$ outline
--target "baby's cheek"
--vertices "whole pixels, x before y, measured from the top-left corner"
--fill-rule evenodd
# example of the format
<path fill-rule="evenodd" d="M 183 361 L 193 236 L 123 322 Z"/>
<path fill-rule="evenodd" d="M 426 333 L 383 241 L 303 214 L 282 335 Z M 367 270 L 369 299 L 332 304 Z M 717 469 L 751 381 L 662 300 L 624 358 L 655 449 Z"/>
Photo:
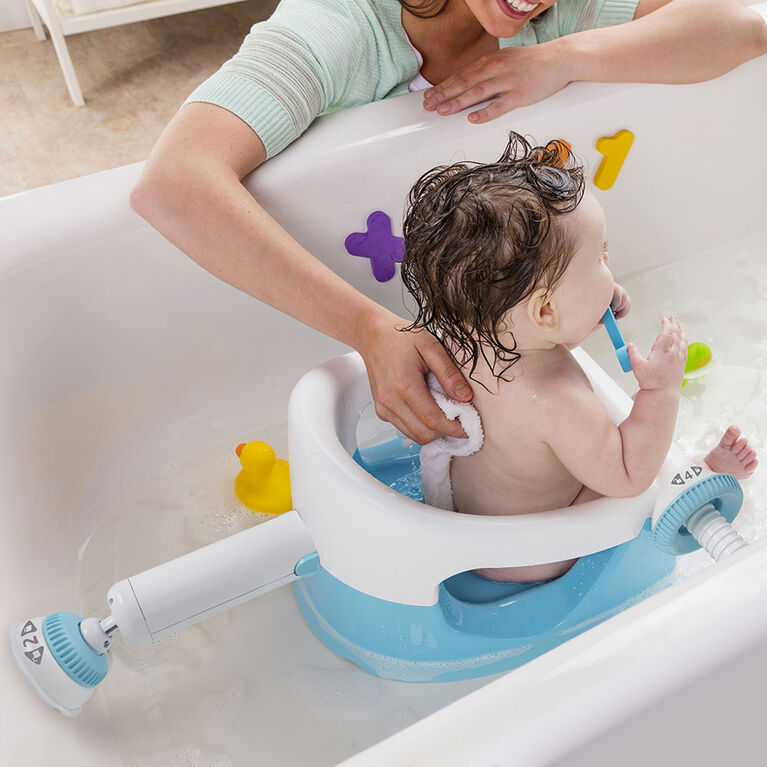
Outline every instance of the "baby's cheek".
<path fill-rule="evenodd" d="M 611 304 L 617 287 L 613 279 L 611 273 L 608 279 L 605 280 L 604 295 L 604 299 L 607 303 L 607 307 Z"/>

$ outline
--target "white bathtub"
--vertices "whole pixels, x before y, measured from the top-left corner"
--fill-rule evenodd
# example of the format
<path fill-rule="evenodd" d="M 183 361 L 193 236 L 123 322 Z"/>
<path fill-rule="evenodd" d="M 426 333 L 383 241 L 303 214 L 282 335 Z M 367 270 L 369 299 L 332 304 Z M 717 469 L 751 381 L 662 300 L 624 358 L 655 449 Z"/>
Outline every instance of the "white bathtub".
<path fill-rule="evenodd" d="M 0 408 L 0 515 L 6 532 L 0 545 L 0 623 L 59 610 L 106 613 L 102 600 L 110 583 L 199 545 L 233 524 L 234 446 L 245 439 L 268 438 L 284 456 L 286 402 L 294 382 L 310 367 L 345 349 L 208 276 L 131 212 L 126 199 L 142 168 L 135 165 L 0 199 Z M 738 764 L 755 763 L 759 729 L 747 727 L 764 682 L 767 659 L 767 542 L 759 541 L 727 562 L 709 567 L 500 679 L 438 685 L 407 685 L 376 680 L 330 654 L 307 630 L 287 588 L 270 594 L 141 654 L 117 645 L 109 678 L 76 720 L 67 719 L 41 703 L 15 668 L 9 652 L 0 652 L 0 763 L 10 765 L 302 765 L 380 765 L 641 763 L 643 759 L 685 758 L 705 764 L 727 740 L 709 735 L 718 719 L 742 731 Z M 400 278 L 376 283 L 367 260 L 346 255 L 343 240 L 378 208 L 400 222 L 406 191 L 424 169 L 459 158 L 494 160 L 511 128 L 541 141 L 563 137 L 596 170 L 595 139 L 628 127 L 637 138 L 614 188 L 597 194 L 606 211 L 614 270 L 619 277 L 722 249 L 739 237 L 765 232 L 767 160 L 767 56 L 710 83 L 686 86 L 576 84 L 546 101 L 484 126 L 470 126 L 463 115 L 445 119 L 424 113 L 416 94 L 320 119 L 297 144 L 262 168 L 248 186 L 299 241 L 374 299 L 397 310 L 402 301 Z M 767 335 L 767 316 L 753 321 Z"/>

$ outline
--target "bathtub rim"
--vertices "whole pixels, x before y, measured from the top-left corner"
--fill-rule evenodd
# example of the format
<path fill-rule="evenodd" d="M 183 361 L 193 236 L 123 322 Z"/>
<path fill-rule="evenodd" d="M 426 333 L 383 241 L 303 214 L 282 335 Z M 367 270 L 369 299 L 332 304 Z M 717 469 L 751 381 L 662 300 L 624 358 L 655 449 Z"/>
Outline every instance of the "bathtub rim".
<path fill-rule="evenodd" d="M 676 662 L 686 664 L 687 681 L 697 676 L 702 664 L 722 664 L 739 650 L 767 635 L 764 617 L 758 621 L 755 607 L 763 603 L 767 587 L 758 567 L 767 565 L 764 540 L 745 550 L 740 557 L 711 567 L 610 620 L 511 674 L 487 685 L 487 699 L 479 699 L 479 693 L 470 694 L 390 738 L 342 762 L 353 767 L 381 763 L 381 757 L 389 753 L 389 764 L 414 763 L 415 744 L 424 751 L 422 765 L 449 763 L 465 744 L 481 745 L 471 751 L 490 761 L 493 753 L 499 759 L 512 748 L 520 763 L 540 763 L 541 743 L 565 753 L 559 743 L 564 740 L 568 750 L 595 737 L 684 682 L 682 678 L 658 691 L 646 689 L 648 672 L 659 669 L 652 653 L 665 651 L 667 668 Z M 55 240 L 55 258 L 82 242 L 105 238 L 147 226 L 127 205 L 127 193 L 143 167 L 142 162 L 2 198 L 0 216 L 15 209 L 8 201 L 35 198 L 44 207 L 55 200 L 61 183 L 72 193 L 60 211 L 54 208 L 55 222 L 47 230 L 56 233 L 61 222 L 66 237 Z M 591 655 L 599 656 L 590 669 L 590 685 L 583 685 L 586 694 L 604 680 L 629 648 L 634 648 L 640 689 L 618 714 L 611 702 L 622 697 L 602 688 L 601 714 L 589 710 L 590 730 L 579 730 L 571 720 L 577 720 L 579 695 L 567 690 L 568 676 L 560 674 L 546 690 L 547 697 L 554 697 L 559 689 L 565 696 L 558 708 L 509 726 L 509 704 L 526 691 L 534 692 L 549 666 L 558 663 L 585 664 Z M 652 615 L 656 606 L 663 611 L 672 607 L 693 620 L 707 642 L 695 644 L 694 658 L 690 652 L 690 639 L 700 638 L 690 629 L 678 631 L 672 646 L 667 643 L 663 628 Z M 15 267 L 22 268 L 46 257 L 48 235 L 36 227 L 34 245 L 17 250 L 6 240 L 4 244 L 13 257 L 0 259 L 0 278 Z M 582 99 L 592 88 L 608 95 L 638 85 L 612 87 L 583 84 L 562 93 L 577 91 Z M 98 176 L 111 184 L 106 193 L 95 200 L 86 198 L 92 176 Z M 541 734 L 553 719 L 566 725 L 556 743 Z M 733 601 L 732 588 L 752 579 L 759 584 L 754 593 L 735 592 L 738 598 Z M 11 220 L 11 229 L 26 240 L 30 233 L 28 224 Z M 493 700 L 504 703 L 504 720 L 492 717 Z M 695 590 L 719 596 L 711 602 L 702 600 Z M 463 721 L 480 724 L 474 731 L 458 726 Z M 83 215 L 89 226 L 83 228 L 73 214 Z M 753 8 L 767 16 L 767 3 Z M 564 109 L 567 103 L 561 99 L 551 102 Z M 45 736 L 55 732 L 45 722 Z M 571 727 L 573 738 L 564 737 Z M 494 722 L 498 728 L 487 733 Z"/>

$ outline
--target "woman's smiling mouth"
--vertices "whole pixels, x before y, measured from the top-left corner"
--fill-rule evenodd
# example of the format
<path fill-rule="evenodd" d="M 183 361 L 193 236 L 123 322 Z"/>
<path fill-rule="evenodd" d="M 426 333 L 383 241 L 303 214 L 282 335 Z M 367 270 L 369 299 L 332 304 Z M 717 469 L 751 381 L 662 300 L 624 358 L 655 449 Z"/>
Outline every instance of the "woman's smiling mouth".
<path fill-rule="evenodd" d="M 496 0 L 504 14 L 514 19 L 524 19 L 528 17 L 530 13 L 538 7 L 541 3 L 530 3 L 523 0 Z"/>

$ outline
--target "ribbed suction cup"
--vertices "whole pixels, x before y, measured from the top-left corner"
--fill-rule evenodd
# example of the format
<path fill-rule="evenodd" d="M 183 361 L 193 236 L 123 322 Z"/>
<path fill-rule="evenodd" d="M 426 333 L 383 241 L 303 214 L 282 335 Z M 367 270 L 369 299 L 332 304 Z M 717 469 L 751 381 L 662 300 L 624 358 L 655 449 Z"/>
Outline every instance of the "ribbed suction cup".
<path fill-rule="evenodd" d="M 701 544 L 687 529 L 686 524 L 694 513 L 709 504 L 716 510 L 727 523 L 731 523 L 739 512 L 743 498 L 743 492 L 737 480 L 732 475 L 719 473 L 707 476 L 682 491 L 657 517 L 653 531 L 653 542 L 663 550 L 676 555 L 686 554 L 699 548 Z"/>
<path fill-rule="evenodd" d="M 11 648 L 18 666 L 45 702 L 69 716 L 77 715 L 96 687 L 106 676 L 109 664 L 107 654 L 98 654 L 91 649 L 82 637 L 80 630 L 81 617 L 69 612 L 59 612 L 45 618 L 39 617 L 13 624 L 9 631 Z"/>
<path fill-rule="evenodd" d="M 83 687 L 96 687 L 104 678 L 108 670 L 108 657 L 105 653 L 100 655 L 96 653 L 87 645 L 80 632 L 79 628 L 82 618 L 72 612 L 58 612 L 47 617 L 43 622 L 42 630 L 47 644 L 55 659 L 68 676 Z"/>

